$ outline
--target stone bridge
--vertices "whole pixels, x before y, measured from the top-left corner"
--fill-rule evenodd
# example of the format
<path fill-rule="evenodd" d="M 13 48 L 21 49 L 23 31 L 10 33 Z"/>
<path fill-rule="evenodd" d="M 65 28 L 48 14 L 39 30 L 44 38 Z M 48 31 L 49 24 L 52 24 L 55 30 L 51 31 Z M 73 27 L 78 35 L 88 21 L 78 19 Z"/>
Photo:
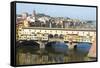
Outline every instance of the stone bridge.
<path fill-rule="evenodd" d="M 45 44 L 49 42 L 55 41 L 66 42 L 64 43 L 69 42 L 69 46 L 70 44 L 69 48 L 73 48 L 75 46 L 72 46 L 77 44 L 75 42 L 87 42 L 92 43 L 92 42 L 94 39 L 95 36 L 96 38 L 96 30 L 81 30 L 75 29 L 77 30 L 70 29 L 66 29 L 52 28 L 42 28 L 28 27 L 29 28 L 25 28 L 17 29 L 17 33 L 16 37 L 17 35 L 17 40 L 33 40 L 40 44 L 40 48 L 45 48 Z M 71 46 L 70 42 L 74 42 L 72 45 Z"/>

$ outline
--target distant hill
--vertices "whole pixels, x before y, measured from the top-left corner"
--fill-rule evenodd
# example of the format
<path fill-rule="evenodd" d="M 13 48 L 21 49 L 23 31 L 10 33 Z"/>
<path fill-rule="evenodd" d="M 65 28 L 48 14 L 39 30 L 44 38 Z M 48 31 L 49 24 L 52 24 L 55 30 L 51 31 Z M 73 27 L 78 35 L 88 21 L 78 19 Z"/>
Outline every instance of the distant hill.
<path fill-rule="evenodd" d="M 40 17 L 46 16 L 44 17 L 49 17 L 51 16 L 44 14 L 40 13 L 35 16 Z"/>

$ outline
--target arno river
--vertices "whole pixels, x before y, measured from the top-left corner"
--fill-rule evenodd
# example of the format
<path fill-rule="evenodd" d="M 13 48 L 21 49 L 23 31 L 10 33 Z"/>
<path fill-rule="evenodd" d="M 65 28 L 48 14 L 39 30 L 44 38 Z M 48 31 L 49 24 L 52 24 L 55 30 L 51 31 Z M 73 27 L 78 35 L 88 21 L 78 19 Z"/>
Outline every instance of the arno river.
<path fill-rule="evenodd" d="M 17 48 L 17 56 L 16 57 L 17 61 L 16 61 L 18 65 L 23 65 L 38 64 L 47 64 L 56 63 L 60 63 L 75 62 L 88 61 L 92 61 L 96 59 L 94 59 L 88 58 L 87 54 L 88 56 L 88 50 L 87 53 L 85 49 L 81 51 L 76 49 L 72 49 L 70 50 L 71 49 L 66 49 L 66 51 L 67 52 L 63 53 L 63 49 L 61 50 L 60 48 L 61 53 L 57 52 L 58 50 L 59 52 L 59 48 L 57 49 L 56 47 L 56 53 L 55 50 L 52 48 L 48 49 L 50 48 L 46 49 L 47 48 L 43 49 L 39 49 L 39 50 L 33 48 L 33 50 L 31 46 L 28 47 L 26 46 L 22 47 Z M 80 43 L 83 44 L 85 43 Z M 91 45 L 90 43 L 89 45 Z"/>

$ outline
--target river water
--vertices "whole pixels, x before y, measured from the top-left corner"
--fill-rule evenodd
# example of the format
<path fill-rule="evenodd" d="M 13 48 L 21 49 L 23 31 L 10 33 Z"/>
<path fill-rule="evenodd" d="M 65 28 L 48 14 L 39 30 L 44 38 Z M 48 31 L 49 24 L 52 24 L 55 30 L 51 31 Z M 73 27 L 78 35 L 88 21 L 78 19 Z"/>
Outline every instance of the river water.
<path fill-rule="evenodd" d="M 23 65 L 38 64 L 45 64 L 60 63 L 74 62 L 89 61 L 93 61 L 96 59 L 92 59 L 88 58 L 87 54 L 88 56 L 88 52 L 83 51 L 85 50 L 81 51 L 78 51 L 74 49 L 67 49 L 67 53 L 60 53 L 54 52 L 54 50 L 53 49 L 49 49 L 48 51 L 45 49 L 34 50 L 33 48 L 33 50 L 26 47 L 22 48 L 18 48 L 17 51 L 17 58 L 16 56 L 17 62 L 16 60 L 18 66 L 19 65 Z"/>

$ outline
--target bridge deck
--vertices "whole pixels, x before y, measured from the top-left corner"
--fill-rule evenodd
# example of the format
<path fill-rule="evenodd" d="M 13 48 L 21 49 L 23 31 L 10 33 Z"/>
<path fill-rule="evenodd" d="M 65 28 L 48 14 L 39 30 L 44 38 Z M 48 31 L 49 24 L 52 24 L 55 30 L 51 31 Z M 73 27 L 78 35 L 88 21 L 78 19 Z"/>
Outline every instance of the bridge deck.
<path fill-rule="evenodd" d="M 41 27 L 26 27 L 23 29 L 35 29 L 48 30 L 62 30 L 75 31 L 91 31 L 95 32 L 97 30 L 95 29 L 88 28 L 88 29 L 76 28 L 53 28 Z"/>

